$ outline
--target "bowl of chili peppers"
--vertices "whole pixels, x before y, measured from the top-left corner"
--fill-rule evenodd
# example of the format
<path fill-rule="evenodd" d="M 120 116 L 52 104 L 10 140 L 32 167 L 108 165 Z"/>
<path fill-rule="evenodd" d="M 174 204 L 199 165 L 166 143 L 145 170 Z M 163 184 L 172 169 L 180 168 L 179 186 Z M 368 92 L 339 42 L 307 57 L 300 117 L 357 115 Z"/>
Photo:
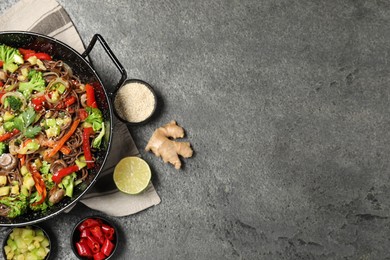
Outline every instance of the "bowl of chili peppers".
<path fill-rule="evenodd" d="M 108 220 L 100 216 L 91 216 L 83 219 L 77 223 L 72 232 L 71 239 L 71 246 L 74 253 L 79 259 L 92 259 L 96 260 L 111 259 L 116 251 L 118 239 L 118 233 L 116 227 Z"/>

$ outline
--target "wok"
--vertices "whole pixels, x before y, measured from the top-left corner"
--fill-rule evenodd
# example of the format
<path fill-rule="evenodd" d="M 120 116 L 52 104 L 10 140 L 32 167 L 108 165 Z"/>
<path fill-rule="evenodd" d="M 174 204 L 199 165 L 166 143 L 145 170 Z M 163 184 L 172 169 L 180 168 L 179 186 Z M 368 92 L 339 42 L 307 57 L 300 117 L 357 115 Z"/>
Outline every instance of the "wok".
<path fill-rule="evenodd" d="M 18 217 L 11 219 L 0 216 L 0 226 L 20 226 L 38 223 L 53 217 L 70 208 L 93 186 L 104 166 L 111 147 L 111 143 L 113 127 L 113 110 L 111 100 L 117 90 L 123 83 L 127 76 L 126 72 L 105 41 L 102 36 L 98 34 L 94 35 L 84 53 L 80 54 L 68 45 L 56 39 L 36 33 L 20 31 L 12 31 L 8 32 L 0 32 L 0 43 L 19 48 L 32 49 L 36 51 L 45 52 L 49 54 L 55 59 L 60 59 L 67 63 L 72 69 L 74 74 L 80 78 L 81 82 L 94 84 L 96 99 L 98 106 L 102 111 L 106 128 L 105 139 L 100 150 L 95 154 L 96 162 L 87 179 L 84 183 L 75 187 L 73 199 L 67 197 L 43 213 L 30 211 Z M 105 87 L 101 80 L 89 61 L 87 61 L 87 57 L 95 45 L 98 40 L 106 53 L 119 71 L 121 75 L 119 82 L 110 90 Z"/>

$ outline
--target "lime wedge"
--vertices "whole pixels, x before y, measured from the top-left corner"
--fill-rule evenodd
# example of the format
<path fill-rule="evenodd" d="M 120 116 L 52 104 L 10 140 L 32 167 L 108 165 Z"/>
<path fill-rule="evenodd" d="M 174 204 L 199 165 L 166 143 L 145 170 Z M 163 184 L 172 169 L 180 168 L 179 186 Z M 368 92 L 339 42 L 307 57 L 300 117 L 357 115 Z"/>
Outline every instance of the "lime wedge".
<path fill-rule="evenodd" d="M 149 166 L 142 158 L 132 156 L 123 158 L 116 166 L 114 170 L 113 176 L 114 182 L 119 190 L 125 193 L 130 194 L 138 194 L 144 190 L 145 190 L 149 183 L 151 178 L 151 171 Z"/>

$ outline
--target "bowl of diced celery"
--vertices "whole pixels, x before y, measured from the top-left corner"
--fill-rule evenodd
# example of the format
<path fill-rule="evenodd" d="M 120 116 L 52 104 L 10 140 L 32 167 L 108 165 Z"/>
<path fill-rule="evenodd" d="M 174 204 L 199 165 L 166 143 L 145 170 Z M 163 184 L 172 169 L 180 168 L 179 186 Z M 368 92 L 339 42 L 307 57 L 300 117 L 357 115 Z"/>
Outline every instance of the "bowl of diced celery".
<path fill-rule="evenodd" d="M 3 249 L 2 251 L 4 259 L 8 260 L 15 259 L 29 259 L 44 260 L 48 260 L 50 256 L 50 249 L 51 245 L 50 238 L 45 230 L 40 227 L 36 225 L 28 225 L 30 226 L 18 227 L 14 228 L 9 231 L 5 237 L 3 243 Z"/>

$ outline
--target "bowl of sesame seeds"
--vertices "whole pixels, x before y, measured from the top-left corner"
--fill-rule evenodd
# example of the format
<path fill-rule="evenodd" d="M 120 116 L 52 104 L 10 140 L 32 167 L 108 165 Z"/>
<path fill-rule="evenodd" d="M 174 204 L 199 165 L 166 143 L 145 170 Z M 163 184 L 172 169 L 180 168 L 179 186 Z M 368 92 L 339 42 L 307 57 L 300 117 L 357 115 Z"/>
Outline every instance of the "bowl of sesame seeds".
<path fill-rule="evenodd" d="M 121 120 L 128 124 L 133 125 L 138 125 L 143 124 L 149 121 L 154 113 L 156 109 L 157 105 L 157 97 L 155 92 L 152 86 L 146 82 L 142 80 L 136 79 L 127 79 L 123 84 L 116 93 L 114 100 L 114 111 L 117 117 Z"/>

